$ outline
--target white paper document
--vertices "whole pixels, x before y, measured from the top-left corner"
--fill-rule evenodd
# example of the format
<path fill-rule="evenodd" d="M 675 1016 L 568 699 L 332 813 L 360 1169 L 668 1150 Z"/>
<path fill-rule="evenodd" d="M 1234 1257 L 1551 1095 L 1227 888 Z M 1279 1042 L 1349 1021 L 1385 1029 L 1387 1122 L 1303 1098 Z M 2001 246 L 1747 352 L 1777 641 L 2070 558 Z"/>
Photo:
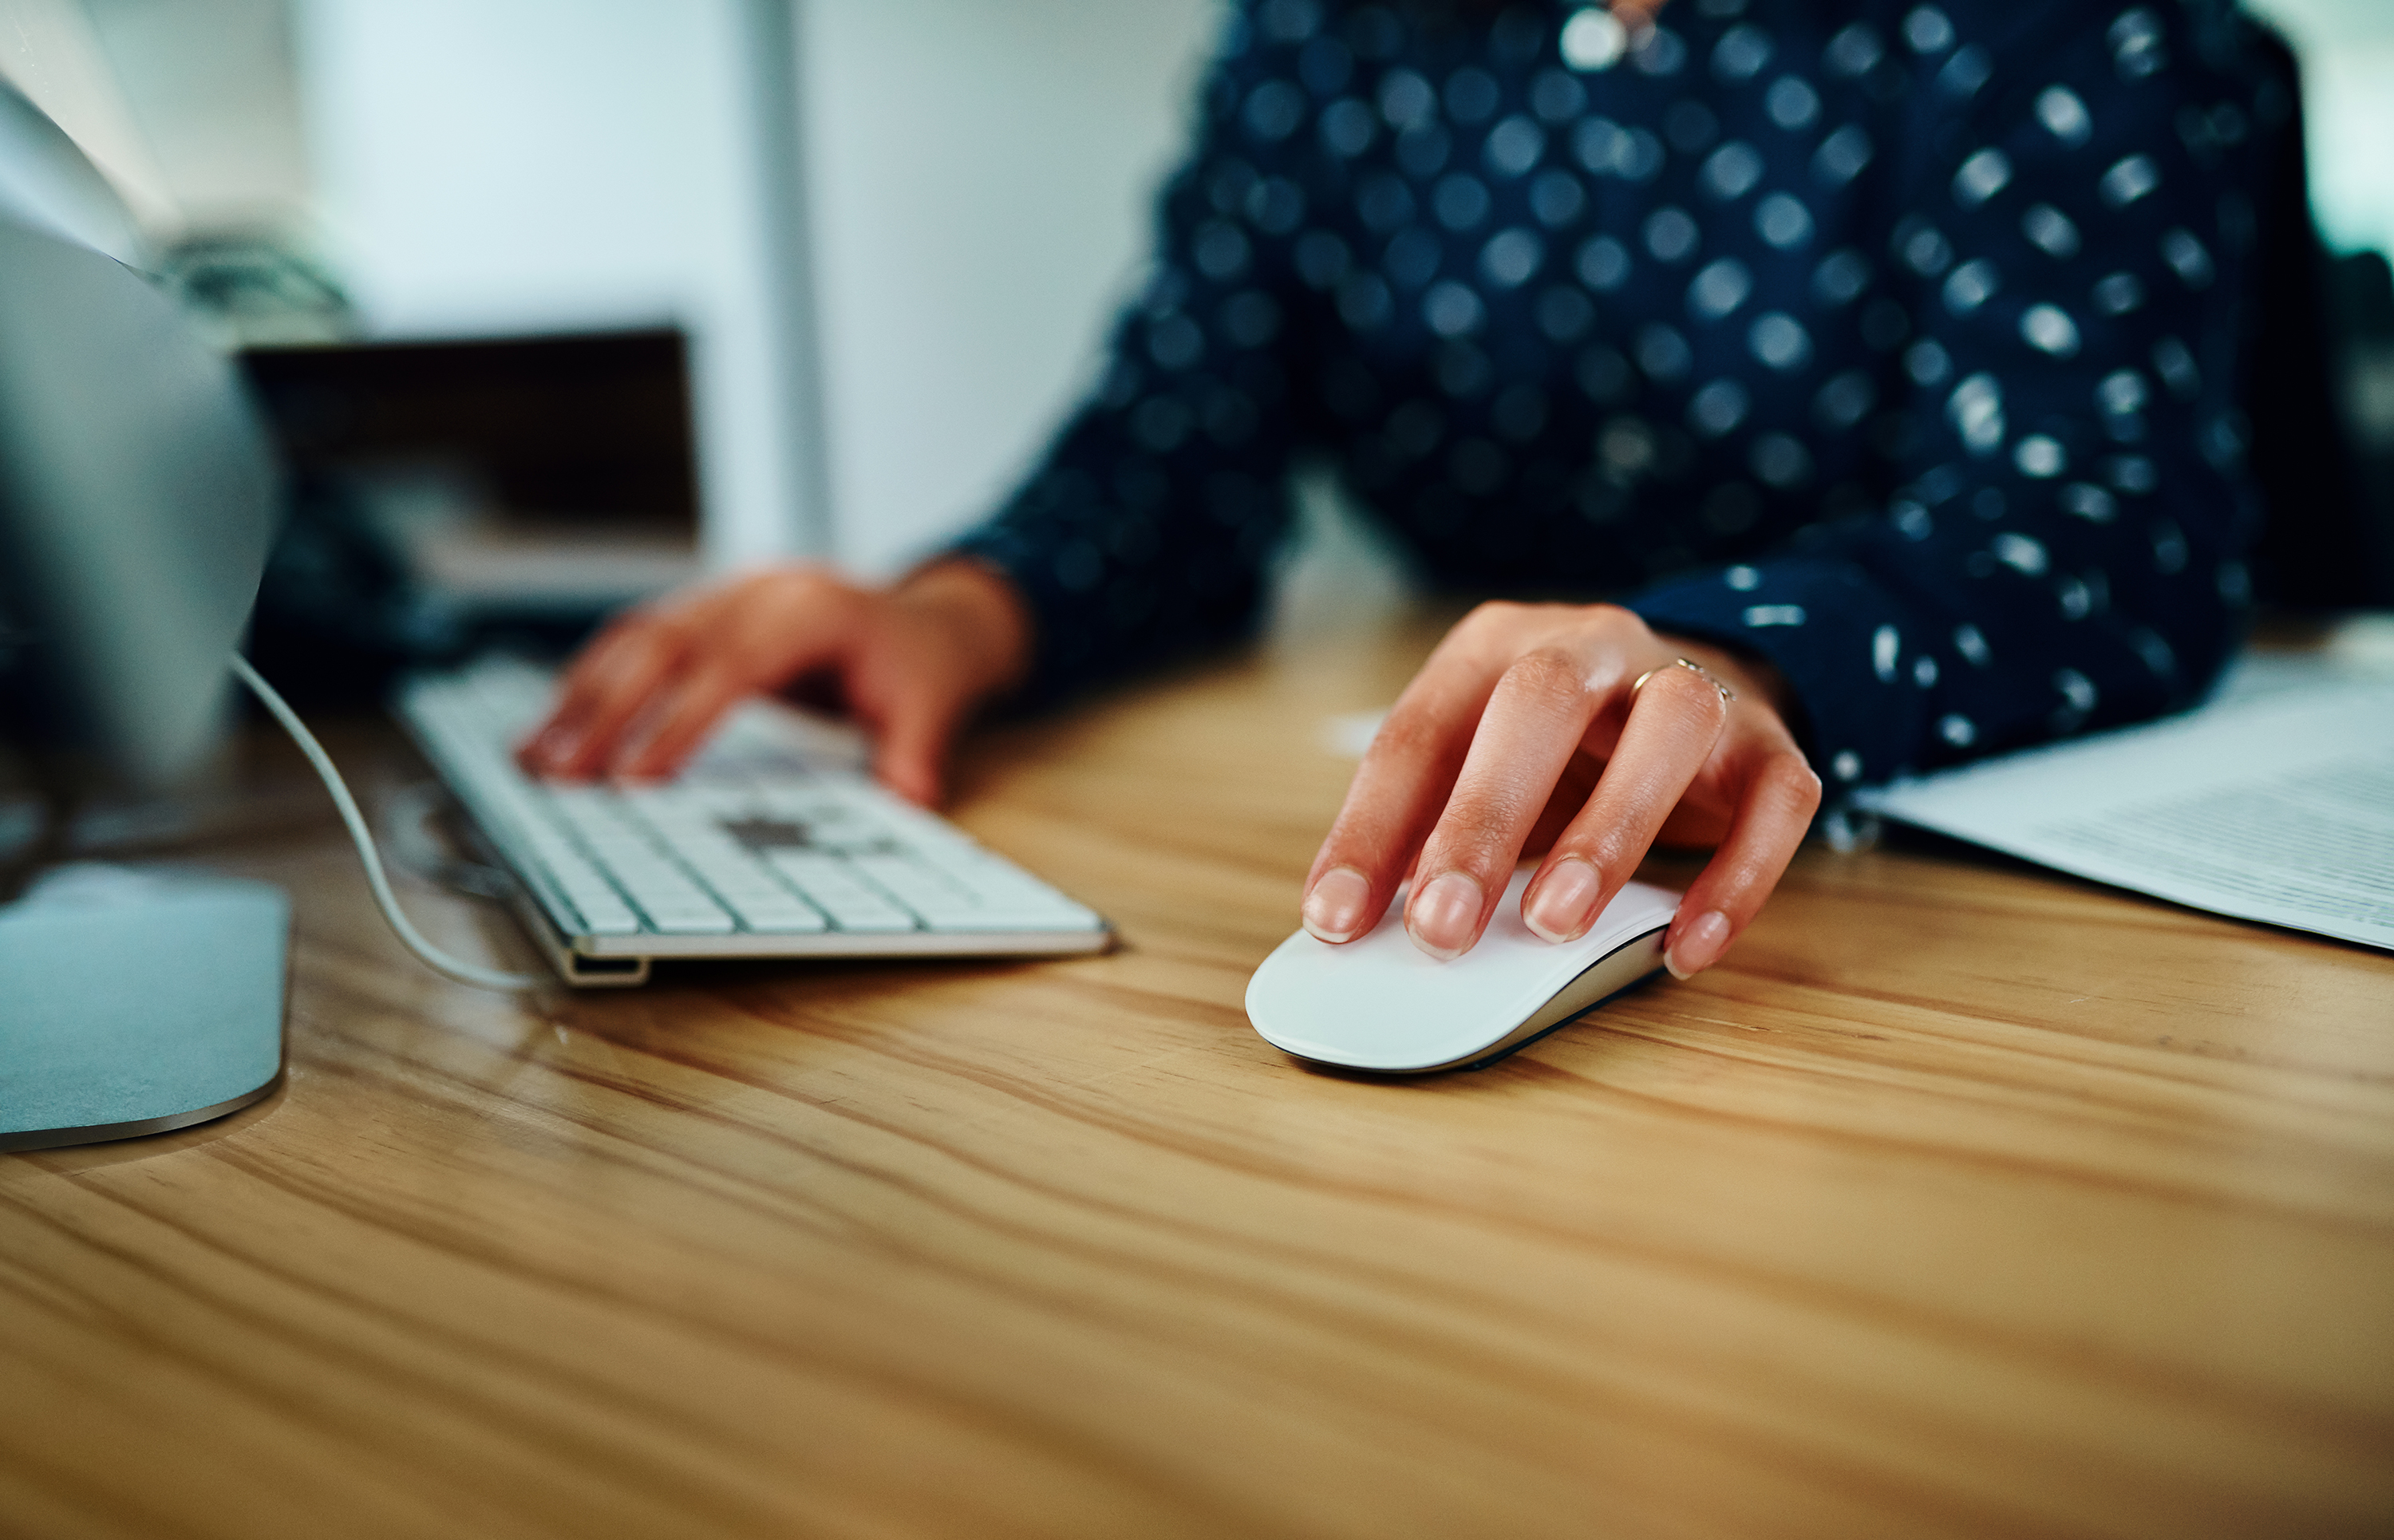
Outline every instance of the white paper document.
<path fill-rule="evenodd" d="M 2023 752 L 1861 793 L 1855 799 L 1864 809 L 2071 873 L 2216 913 L 2394 950 L 2394 681 L 2260 660 L 2245 666 L 2211 704 L 2178 717 Z"/>

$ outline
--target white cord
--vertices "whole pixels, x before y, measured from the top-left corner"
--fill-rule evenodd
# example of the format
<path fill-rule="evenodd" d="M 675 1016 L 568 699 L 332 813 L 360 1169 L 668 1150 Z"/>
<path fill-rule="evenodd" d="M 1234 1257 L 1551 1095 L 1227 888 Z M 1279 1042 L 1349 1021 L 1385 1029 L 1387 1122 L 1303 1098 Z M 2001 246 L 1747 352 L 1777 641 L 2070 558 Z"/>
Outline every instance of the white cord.
<path fill-rule="evenodd" d="M 325 783 L 356 846 L 375 899 L 386 920 L 408 948 L 431 968 L 458 982 L 496 991 L 514 992 L 538 988 L 548 981 L 546 975 L 510 972 L 485 967 L 451 955 L 425 939 L 400 908 L 366 821 L 331 758 L 294 711 L 245 659 L 236 652 L 230 659 L 233 672 L 293 738 Z"/>

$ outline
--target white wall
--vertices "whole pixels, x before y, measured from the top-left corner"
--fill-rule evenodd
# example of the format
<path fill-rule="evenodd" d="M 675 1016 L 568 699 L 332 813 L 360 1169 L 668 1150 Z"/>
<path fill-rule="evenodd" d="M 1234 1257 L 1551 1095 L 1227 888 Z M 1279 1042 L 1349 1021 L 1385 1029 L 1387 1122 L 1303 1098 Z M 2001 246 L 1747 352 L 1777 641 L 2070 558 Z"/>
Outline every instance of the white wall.
<path fill-rule="evenodd" d="M 324 242 L 375 335 L 396 337 L 455 336 L 682 322 L 692 333 L 707 553 L 723 563 L 788 551 L 796 540 L 795 478 L 783 428 L 790 410 L 771 328 L 778 274 L 765 238 L 741 7 L 736 0 L 295 0 L 295 47 Z"/>
<path fill-rule="evenodd" d="M 835 555 L 864 572 L 886 573 L 987 509 L 1076 395 L 1102 320 L 1145 249 L 1150 195 L 1183 137 L 1195 68 L 1216 31 L 1218 0 L 800 0 L 801 94 L 817 253 Z M 378 336 L 454 336 L 684 321 L 696 335 L 709 552 L 719 563 L 785 552 L 800 544 L 792 468 L 769 454 L 788 412 L 767 316 L 783 276 L 764 240 L 740 0 L 292 0 L 309 149 L 330 251 Z"/>
<path fill-rule="evenodd" d="M 240 227 L 284 228 L 305 217 L 310 187 L 290 48 L 288 6 L 276 0 L 83 0 L 94 34 L 123 90 L 126 106 L 187 225 L 203 230 Z"/>
<path fill-rule="evenodd" d="M 2246 0 L 2248 7 L 2278 26 L 2295 47 L 2302 69 L 2311 191 L 2322 234 L 2330 244 L 2348 251 L 2366 247 L 2394 254 L 2394 0 Z"/>
<path fill-rule="evenodd" d="M 986 511 L 1044 442 L 1085 382 L 1107 314 L 1131 280 L 1148 244 L 1151 193 L 1185 141 L 1195 81 L 1223 14 L 1216 0 L 806 0 L 806 86 L 839 556 L 865 572 L 886 573 Z"/>

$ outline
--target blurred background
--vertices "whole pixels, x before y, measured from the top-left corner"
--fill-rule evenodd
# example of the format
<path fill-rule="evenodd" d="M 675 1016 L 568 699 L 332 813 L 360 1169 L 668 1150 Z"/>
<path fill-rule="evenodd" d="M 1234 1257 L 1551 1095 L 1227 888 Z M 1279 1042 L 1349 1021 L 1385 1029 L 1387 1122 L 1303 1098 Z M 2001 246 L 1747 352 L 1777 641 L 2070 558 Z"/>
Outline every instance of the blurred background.
<path fill-rule="evenodd" d="M 99 159 L 133 204 L 152 259 L 248 360 L 297 471 L 297 510 L 270 579 L 256 643 L 301 695 L 375 688 L 393 664 L 444 655 L 506 628 L 565 641 L 604 609 L 707 570 L 786 555 L 821 556 L 885 577 L 990 509 L 1083 388 L 1112 306 L 1135 283 L 1153 190 L 1182 139 L 1196 73 L 1222 20 L 1223 0 L 0 0 L 0 70 Z M 2332 253 L 2394 249 L 2394 12 L 2387 0 L 2267 0 L 2254 7 L 2286 34 L 2303 61 L 2314 207 Z M 2394 463 L 2394 310 L 2380 262 L 2335 269 L 2335 388 L 2356 445 L 2379 469 Z M 1363 603 L 1402 588 L 1403 575 L 1318 485 L 1305 495 L 1307 536 L 1283 580 L 1284 612 Z"/>

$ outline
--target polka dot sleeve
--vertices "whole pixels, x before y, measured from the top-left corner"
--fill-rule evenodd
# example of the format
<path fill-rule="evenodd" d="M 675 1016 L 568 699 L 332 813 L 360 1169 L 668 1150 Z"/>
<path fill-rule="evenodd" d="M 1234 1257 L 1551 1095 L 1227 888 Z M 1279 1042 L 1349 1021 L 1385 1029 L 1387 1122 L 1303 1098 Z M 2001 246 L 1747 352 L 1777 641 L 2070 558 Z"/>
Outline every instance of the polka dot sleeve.
<path fill-rule="evenodd" d="M 1161 201 L 1156 255 L 1141 295 L 1116 322 L 1102 381 L 1011 503 L 955 547 L 1002 569 L 1024 596 L 1036 620 L 1036 656 L 1025 694 L 1034 702 L 1151 667 L 1174 655 L 1234 638 L 1251 626 L 1259 606 L 1265 568 L 1289 520 L 1288 476 L 1296 415 L 1289 377 L 1306 353 L 1288 303 L 1288 236 L 1304 217 L 1305 194 L 1292 179 L 1269 174 L 1270 161 L 1307 111 L 1304 96 L 1283 77 L 1292 62 L 1254 40 L 1250 19 L 1241 14 L 1204 89 L 1198 150 L 1168 181 Z"/>
<path fill-rule="evenodd" d="M 1164 190 L 1153 276 L 1116 326 L 1104 379 L 1010 505 L 960 546 L 1009 573 L 1038 619 L 1033 696 L 1051 696 L 1239 635 L 1256 614 L 1297 453 L 1328 462 L 1434 583 L 1467 594 L 1628 599 L 1657 628 L 1724 639 L 1772 659 L 1801 695 L 1809 749 L 1832 784 L 1863 782 L 2167 710 L 2200 697 L 2238 633 L 2256 511 L 2235 401 L 2257 194 L 2293 98 L 2261 65 L 2228 0 L 1673 0 L 1642 35 L 1584 6 L 1244 0 L 1204 88 L 1197 150 Z"/>
<path fill-rule="evenodd" d="M 1815 765 L 1833 784 L 1872 780 L 2181 706 L 2200 696 L 2230 649 L 2248 594 L 2241 555 L 2256 531 L 2257 510 L 2243 475 L 2244 421 L 2234 406 L 2242 294 L 2254 237 L 2258 137 L 2288 109 L 2283 86 L 2242 72 L 2231 35 L 2207 35 L 2196 11 L 2138 6 L 2111 15 L 2077 11 L 2013 32 L 1964 70 L 1959 50 L 1923 58 L 1908 131 L 1918 149 L 1874 263 L 1907 326 L 1897 358 L 1906 402 L 1896 432 L 1901 480 L 1879 507 L 1802 531 L 1780 552 L 1655 586 L 1630 601 L 1654 625 L 1751 648 L 1777 664 L 1802 697 Z"/>

